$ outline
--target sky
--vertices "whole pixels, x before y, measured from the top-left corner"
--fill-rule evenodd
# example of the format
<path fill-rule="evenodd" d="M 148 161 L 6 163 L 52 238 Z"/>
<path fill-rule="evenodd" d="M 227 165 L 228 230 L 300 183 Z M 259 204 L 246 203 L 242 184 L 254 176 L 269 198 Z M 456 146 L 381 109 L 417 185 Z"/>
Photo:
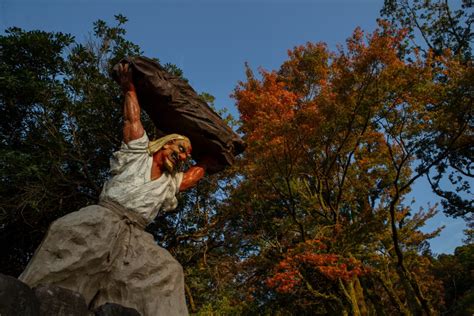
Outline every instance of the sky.
<path fill-rule="evenodd" d="M 90 37 L 93 22 L 100 18 L 113 25 L 113 15 L 122 14 L 130 20 L 126 23 L 127 39 L 139 45 L 146 56 L 159 58 L 162 63 L 170 62 L 180 67 L 196 91 L 210 93 L 216 97 L 216 108 L 226 108 L 237 117 L 237 112 L 231 95 L 238 82 L 245 79 L 244 66 L 246 61 L 254 71 L 260 67 L 267 70 L 277 69 L 286 58 L 289 49 L 307 42 L 325 42 L 331 50 L 339 44 L 343 44 L 357 26 L 368 32 L 374 31 L 383 0 L 99 0 L 0 0 L 0 30 L 3 34 L 6 28 L 14 26 L 27 30 L 35 29 L 73 34 L 78 42 L 85 41 Z M 433 253 L 452 253 L 455 247 L 462 244 L 464 221 L 460 219 L 454 220 L 439 213 L 435 218 L 431 219 L 423 230 L 430 231 L 441 225 L 447 226 L 438 238 L 432 239 L 431 246 Z M 410 198 L 416 198 L 415 208 L 424 207 L 437 201 L 436 197 L 429 191 L 425 179 L 417 182 Z"/>

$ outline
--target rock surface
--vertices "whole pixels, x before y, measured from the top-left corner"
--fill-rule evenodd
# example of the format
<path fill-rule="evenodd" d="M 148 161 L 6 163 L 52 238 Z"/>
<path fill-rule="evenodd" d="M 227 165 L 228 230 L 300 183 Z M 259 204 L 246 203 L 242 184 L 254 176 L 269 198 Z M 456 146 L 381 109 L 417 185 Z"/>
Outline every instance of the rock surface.
<path fill-rule="evenodd" d="M 141 314 L 137 311 L 135 309 L 124 307 L 120 305 L 112 303 L 108 303 L 103 305 L 102 305 L 95 309 L 94 311 L 94 315 L 97 316 L 140 316 Z"/>
<path fill-rule="evenodd" d="M 84 298 L 81 294 L 67 289 L 52 285 L 39 285 L 33 289 L 36 296 L 40 304 L 40 315 L 75 316 L 88 316 L 89 312 Z"/>
<path fill-rule="evenodd" d="M 81 294 L 67 289 L 52 285 L 39 285 L 32 290 L 29 286 L 15 278 L 7 275 L 0 274 L 0 316 L 142 316 L 137 310 L 122 306 L 118 304 L 107 303 L 98 307 L 94 311 L 89 311 L 84 298 Z"/>
<path fill-rule="evenodd" d="M 33 291 L 25 284 L 15 278 L 6 275 L 0 274 L 0 316 L 16 316 L 20 315 L 25 316 L 39 316 L 39 303 Z"/>

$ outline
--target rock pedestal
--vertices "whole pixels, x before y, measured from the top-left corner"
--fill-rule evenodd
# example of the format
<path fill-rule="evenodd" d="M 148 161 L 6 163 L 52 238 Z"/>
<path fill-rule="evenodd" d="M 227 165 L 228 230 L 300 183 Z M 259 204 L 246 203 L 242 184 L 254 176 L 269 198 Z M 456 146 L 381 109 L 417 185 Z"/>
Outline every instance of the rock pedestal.
<path fill-rule="evenodd" d="M 33 289 L 36 296 L 40 304 L 40 315 L 57 315 L 80 316 L 88 316 L 89 312 L 84 298 L 81 294 L 67 289 L 52 285 L 40 285 Z"/>
<path fill-rule="evenodd" d="M 5 316 L 16 316 L 20 315 L 27 316 L 39 316 L 39 302 L 34 293 L 27 285 L 10 276 L 0 274 L 0 315 Z"/>
<path fill-rule="evenodd" d="M 94 310 L 94 315 L 97 316 L 140 316 L 140 312 L 139 314 L 135 309 L 124 307 L 120 305 L 112 303 L 107 303 L 105 304 L 100 306 Z"/>
<path fill-rule="evenodd" d="M 100 316 L 140 316 L 141 314 L 134 309 L 125 307 L 118 304 L 107 303 L 98 307 L 92 311 L 89 311 L 84 298 L 81 294 L 67 289 L 52 285 L 40 285 L 31 290 L 29 286 L 15 278 L 7 275 L 0 274 L 0 315 L 3 316 Z"/>

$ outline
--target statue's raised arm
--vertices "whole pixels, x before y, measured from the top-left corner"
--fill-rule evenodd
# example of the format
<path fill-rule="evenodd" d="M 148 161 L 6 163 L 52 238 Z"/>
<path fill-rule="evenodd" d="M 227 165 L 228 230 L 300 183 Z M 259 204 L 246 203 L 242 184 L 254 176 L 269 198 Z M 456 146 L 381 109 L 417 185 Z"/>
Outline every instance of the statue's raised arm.
<path fill-rule="evenodd" d="M 148 148 L 149 154 L 153 157 L 150 175 L 150 180 L 154 180 L 160 178 L 164 172 L 174 173 L 185 162 L 190 158 L 192 148 L 190 140 L 184 136 L 177 135 L 175 136 L 168 136 L 149 143 Z M 119 63 L 117 69 L 118 81 L 122 89 L 124 95 L 123 116 L 124 114 L 123 137 L 124 143 L 127 144 L 132 141 L 142 138 L 145 132 L 141 120 L 141 110 L 133 81 L 132 68 L 126 63 Z M 193 166 L 184 172 L 178 191 L 183 191 L 194 186 L 204 177 L 206 169 L 211 165 L 217 163 L 210 157 L 204 157 L 200 163 Z"/>
<path fill-rule="evenodd" d="M 118 65 L 118 76 L 121 88 L 124 94 L 124 100 L 123 113 L 124 117 L 123 136 L 123 140 L 127 145 L 132 140 L 138 139 L 144 135 L 144 129 L 141 121 L 140 114 L 141 110 L 138 101 L 135 88 L 133 81 L 132 70 L 128 63 L 122 63 Z"/>

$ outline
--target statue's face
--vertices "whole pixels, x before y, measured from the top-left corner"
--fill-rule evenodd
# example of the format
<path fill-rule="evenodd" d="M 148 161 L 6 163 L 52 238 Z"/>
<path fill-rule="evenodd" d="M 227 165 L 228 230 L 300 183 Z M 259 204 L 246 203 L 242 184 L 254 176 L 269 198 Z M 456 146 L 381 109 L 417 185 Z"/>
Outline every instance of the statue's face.
<path fill-rule="evenodd" d="M 190 142 L 186 140 L 175 140 L 168 143 L 163 146 L 164 167 L 165 167 L 167 171 L 171 173 L 181 166 L 191 155 L 192 148 Z"/>

